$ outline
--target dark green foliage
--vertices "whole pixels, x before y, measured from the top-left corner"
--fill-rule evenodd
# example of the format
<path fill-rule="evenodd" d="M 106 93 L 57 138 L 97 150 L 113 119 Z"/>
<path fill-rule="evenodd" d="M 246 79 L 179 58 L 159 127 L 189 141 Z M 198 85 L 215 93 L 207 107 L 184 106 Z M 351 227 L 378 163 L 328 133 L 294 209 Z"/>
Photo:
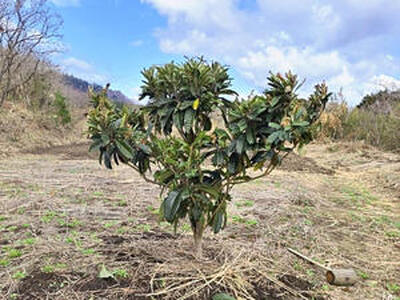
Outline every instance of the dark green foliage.
<path fill-rule="evenodd" d="M 70 123 L 71 121 L 71 115 L 69 109 L 68 110 L 66 99 L 61 93 L 57 92 L 55 95 L 55 99 L 53 103 L 53 105 L 55 109 L 57 120 L 59 122 L 64 126 Z"/>
<path fill-rule="evenodd" d="M 141 97 L 150 99 L 148 105 L 135 111 L 127 108 L 119 108 L 106 98 L 106 90 L 99 94 L 92 94 L 93 109 L 89 114 L 89 134 L 93 142 L 91 149 L 101 150 L 99 159 L 108 168 L 120 162 L 127 164 L 136 170 L 147 180 L 161 186 L 163 200 L 160 210 L 162 217 L 176 226 L 181 219 L 188 217 L 197 241 L 200 238 L 204 229 L 210 225 L 216 234 L 227 224 L 227 202 L 231 200 L 230 191 L 235 184 L 244 183 L 268 174 L 279 164 L 284 156 L 296 148 L 310 142 L 317 127 L 315 123 L 323 109 L 330 95 L 325 85 L 316 85 L 314 93 L 306 100 L 297 98 L 296 91 L 299 86 L 296 76 L 289 73 L 284 76 L 271 74 L 268 79 L 269 87 L 262 95 L 250 97 L 246 100 L 228 101 L 225 97 L 237 94 L 231 88 L 231 79 L 228 75 L 227 68 L 217 63 L 208 64 L 201 59 L 190 59 L 182 64 L 171 63 L 163 66 L 155 66 L 143 71 L 144 78 Z M 218 111 L 225 124 L 220 128 L 213 128 L 211 114 Z M 254 168 L 259 174 L 252 177 L 247 173 L 250 168 Z"/>

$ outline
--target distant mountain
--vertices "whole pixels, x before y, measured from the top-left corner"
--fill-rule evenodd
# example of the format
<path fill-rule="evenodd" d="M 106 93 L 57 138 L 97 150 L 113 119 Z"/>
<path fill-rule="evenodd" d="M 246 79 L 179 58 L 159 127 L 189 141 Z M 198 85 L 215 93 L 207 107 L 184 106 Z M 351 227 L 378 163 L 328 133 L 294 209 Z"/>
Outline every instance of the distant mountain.
<path fill-rule="evenodd" d="M 82 92 L 87 93 L 89 86 L 93 87 L 93 88 L 95 92 L 99 92 L 104 88 L 100 85 L 95 83 L 91 84 L 85 80 L 76 77 L 72 75 L 67 74 L 63 74 L 63 82 L 67 85 L 77 90 Z M 129 103 L 131 104 L 133 103 L 131 99 L 130 99 L 120 91 L 118 90 L 109 89 L 108 92 L 108 97 L 114 101 L 117 102 Z"/>

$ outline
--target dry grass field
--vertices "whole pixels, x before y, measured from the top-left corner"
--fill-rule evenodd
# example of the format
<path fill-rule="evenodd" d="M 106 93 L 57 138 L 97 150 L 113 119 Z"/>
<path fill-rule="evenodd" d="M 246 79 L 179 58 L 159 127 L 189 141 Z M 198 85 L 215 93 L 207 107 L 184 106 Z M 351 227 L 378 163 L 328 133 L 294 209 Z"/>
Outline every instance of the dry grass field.
<path fill-rule="evenodd" d="M 400 299 L 400 156 L 379 151 L 361 144 L 314 144 L 307 147 L 304 156 L 292 155 L 268 178 L 236 187 L 233 194 L 234 201 L 229 208 L 229 222 L 227 228 L 218 236 L 207 231 L 204 243 L 204 258 L 201 262 L 193 258 L 190 226 L 182 223 L 175 236 L 170 225 L 158 220 L 159 190 L 145 182 L 128 168 L 122 167 L 109 171 L 88 155 L 86 144 L 72 144 L 33 151 L 2 159 L 0 166 L 0 295 L 5 299 L 210 299 L 216 292 L 225 292 L 239 299 Z M 328 285 L 321 270 L 289 253 L 288 246 L 330 267 L 353 267 L 357 272 L 360 281 L 351 287 L 339 287 Z"/>

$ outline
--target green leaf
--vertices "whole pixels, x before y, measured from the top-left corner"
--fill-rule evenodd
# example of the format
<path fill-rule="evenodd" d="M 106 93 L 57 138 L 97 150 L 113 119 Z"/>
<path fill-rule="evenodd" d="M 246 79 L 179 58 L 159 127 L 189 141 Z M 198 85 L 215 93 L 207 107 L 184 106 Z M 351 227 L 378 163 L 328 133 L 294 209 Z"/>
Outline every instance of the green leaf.
<path fill-rule="evenodd" d="M 237 124 L 237 127 L 238 125 L 240 131 L 244 131 L 246 129 L 247 125 L 247 123 L 245 119 L 241 119 Z"/>
<path fill-rule="evenodd" d="M 280 131 L 277 131 L 273 133 L 268 137 L 267 142 L 267 143 L 271 144 L 274 143 L 279 136 L 280 135 Z"/>
<path fill-rule="evenodd" d="M 146 131 L 146 135 L 148 138 L 151 134 L 152 130 L 154 126 L 154 124 L 150 122 L 148 123 L 148 127 Z"/>
<path fill-rule="evenodd" d="M 191 101 L 184 101 L 180 103 L 179 106 L 179 110 L 183 110 L 181 111 L 185 110 L 193 105 L 193 102 Z"/>
<path fill-rule="evenodd" d="M 248 115 L 249 118 L 253 120 L 255 119 L 267 109 L 264 104 L 263 106 L 259 107 L 254 111 Z"/>
<path fill-rule="evenodd" d="M 120 141 L 116 140 L 116 145 L 118 150 L 126 159 L 130 160 L 133 158 L 132 151 L 133 153 L 133 149 L 124 141 Z"/>
<path fill-rule="evenodd" d="M 254 129 L 252 127 L 248 127 L 247 130 L 246 134 L 246 138 L 247 142 L 251 145 L 254 144 L 255 140 L 255 138 Z"/>
<path fill-rule="evenodd" d="M 92 144 L 91 144 L 89 148 L 89 152 L 97 150 L 100 150 L 98 149 L 102 146 L 103 142 L 101 139 L 98 139 L 94 140 Z"/>
<path fill-rule="evenodd" d="M 212 298 L 212 300 L 236 300 L 235 298 L 225 293 L 217 293 L 219 294 L 215 294 Z"/>
<path fill-rule="evenodd" d="M 223 151 L 217 151 L 212 159 L 212 163 L 216 166 L 220 166 L 224 163 L 225 159 L 225 155 Z"/>
<path fill-rule="evenodd" d="M 292 125 L 295 126 L 302 126 L 300 127 L 308 126 L 310 123 L 307 121 L 296 121 L 298 122 L 293 122 Z"/>
<path fill-rule="evenodd" d="M 118 166 L 119 164 L 117 152 L 114 152 L 113 156 L 115 164 Z"/>
<path fill-rule="evenodd" d="M 265 162 L 266 158 L 267 158 L 268 152 L 264 151 L 260 151 L 258 152 L 251 158 L 251 162 L 252 164 L 256 164 L 261 162 Z"/>
<path fill-rule="evenodd" d="M 110 153 L 109 155 L 108 151 L 104 151 L 104 163 L 106 167 L 106 168 L 111 169 L 112 169 L 111 160 Z"/>
<path fill-rule="evenodd" d="M 173 116 L 173 121 L 175 125 L 178 129 L 182 129 L 184 122 L 184 112 L 178 112 L 180 113 L 175 113 Z"/>
<path fill-rule="evenodd" d="M 98 278 L 105 279 L 114 278 L 114 277 L 113 273 L 106 269 L 105 265 L 103 264 L 100 271 L 98 275 Z"/>
<path fill-rule="evenodd" d="M 190 109 L 188 109 L 185 111 L 184 120 L 184 127 L 186 132 L 190 132 L 191 128 L 192 130 L 193 121 L 195 113 L 194 110 Z"/>
<path fill-rule="evenodd" d="M 139 145 L 140 150 L 142 150 L 145 154 L 149 155 L 151 154 L 151 150 L 149 146 L 142 144 Z"/>
<path fill-rule="evenodd" d="M 235 174 L 237 171 L 239 164 L 239 155 L 237 153 L 233 153 L 230 157 L 229 159 L 228 168 L 228 172 L 231 174 Z"/>
<path fill-rule="evenodd" d="M 281 126 L 279 124 L 272 122 L 271 122 L 267 125 L 270 127 L 276 129 L 281 129 Z"/>
<path fill-rule="evenodd" d="M 220 210 L 215 214 L 213 221 L 212 227 L 215 234 L 219 232 L 221 230 L 222 226 L 224 223 L 224 212 Z"/>
<path fill-rule="evenodd" d="M 202 213 L 200 206 L 198 205 L 197 200 L 191 210 L 191 216 L 195 222 L 195 223 L 199 220 L 200 220 Z M 200 194 L 195 194 L 194 196 L 201 199 L 203 196 L 206 200 L 207 198 Z"/>
<path fill-rule="evenodd" d="M 272 99 L 271 106 L 274 107 L 279 101 L 279 97 L 275 97 Z"/>
<path fill-rule="evenodd" d="M 102 134 L 101 137 L 102 140 L 104 145 L 106 145 L 110 143 L 110 139 L 108 135 L 106 134 Z"/>
<path fill-rule="evenodd" d="M 172 171 L 169 169 L 166 169 L 158 171 L 155 173 L 155 177 L 159 182 L 164 183 L 170 178 L 175 175 L 174 174 L 173 171 Z"/>
<path fill-rule="evenodd" d="M 236 140 L 236 151 L 238 154 L 242 154 L 244 152 L 246 144 L 245 137 L 246 136 L 242 135 Z"/>
<path fill-rule="evenodd" d="M 218 138 L 222 138 L 224 139 L 229 137 L 229 135 L 224 129 L 216 128 L 215 127 L 214 133 Z"/>
<path fill-rule="evenodd" d="M 162 129 L 165 134 L 169 134 L 170 132 L 171 127 L 172 129 L 172 124 L 173 120 L 171 120 L 171 116 L 175 109 L 174 107 L 169 107 L 165 114 L 161 119 L 161 127 Z"/>
<path fill-rule="evenodd" d="M 208 116 L 205 120 L 204 124 L 204 128 L 202 128 L 206 131 L 207 131 L 211 130 L 212 126 L 212 123 L 209 117 Z"/>
<path fill-rule="evenodd" d="M 163 205 L 163 210 L 165 219 L 169 222 L 173 222 L 175 218 L 176 214 L 179 209 L 182 198 L 180 196 L 180 192 L 178 191 L 171 191 L 165 199 L 162 205 Z"/>

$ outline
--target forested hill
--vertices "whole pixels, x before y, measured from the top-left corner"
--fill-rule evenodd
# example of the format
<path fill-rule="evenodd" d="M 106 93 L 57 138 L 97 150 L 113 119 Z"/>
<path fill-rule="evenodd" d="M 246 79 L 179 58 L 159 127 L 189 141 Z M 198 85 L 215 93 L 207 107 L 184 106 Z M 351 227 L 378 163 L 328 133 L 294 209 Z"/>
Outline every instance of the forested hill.
<path fill-rule="evenodd" d="M 389 113 L 396 107 L 400 104 L 400 90 L 396 91 L 381 91 L 374 94 L 367 95 L 363 98 L 361 102 L 357 107 L 362 109 L 366 109 L 382 113 Z"/>
<path fill-rule="evenodd" d="M 95 91 L 98 92 L 102 90 L 104 88 L 100 85 L 95 83 L 93 84 L 90 83 L 85 80 L 76 77 L 72 75 L 67 74 L 63 74 L 63 80 L 65 84 L 77 90 L 82 92 L 87 93 L 89 86 L 92 86 Z M 109 89 L 108 92 L 108 97 L 116 102 L 132 103 L 132 100 L 130 99 L 120 91 L 118 90 Z"/>

